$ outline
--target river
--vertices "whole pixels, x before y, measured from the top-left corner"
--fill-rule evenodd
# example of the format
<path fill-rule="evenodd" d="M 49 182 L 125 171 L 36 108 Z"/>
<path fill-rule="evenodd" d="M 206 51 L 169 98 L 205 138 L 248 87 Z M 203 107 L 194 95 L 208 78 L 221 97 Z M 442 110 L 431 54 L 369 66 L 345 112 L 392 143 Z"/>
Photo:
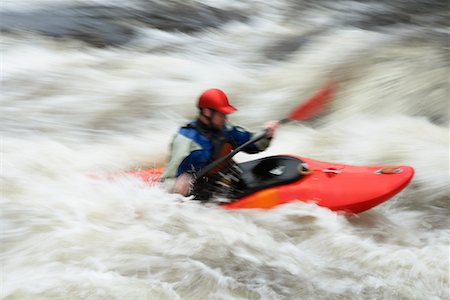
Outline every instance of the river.
<path fill-rule="evenodd" d="M 273 0 L 131 1 L 3 0 L 0 12 L 2 37 L 1 104 L 1 298 L 6 299 L 426 299 L 449 299 L 449 173 L 449 52 L 448 1 L 337 1 Z M 337 83 L 336 93 L 326 110 L 314 119 L 281 126 L 269 149 L 255 156 L 237 155 L 240 161 L 268 155 L 290 153 L 321 160 L 357 165 L 411 165 L 417 171 L 410 185 L 392 200 L 359 215 L 338 214 L 310 203 L 297 202 L 270 210 L 230 211 L 194 202 L 131 178 L 94 179 L 92 175 L 164 166 L 171 138 L 178 128 L 196 116 L 195 100 L 204 89 L 215 87 L 226 91 L 237 110 L 229 119 L 257 132 L 267 120 L 283 118 L 286 114 L 331 79 Z"/>

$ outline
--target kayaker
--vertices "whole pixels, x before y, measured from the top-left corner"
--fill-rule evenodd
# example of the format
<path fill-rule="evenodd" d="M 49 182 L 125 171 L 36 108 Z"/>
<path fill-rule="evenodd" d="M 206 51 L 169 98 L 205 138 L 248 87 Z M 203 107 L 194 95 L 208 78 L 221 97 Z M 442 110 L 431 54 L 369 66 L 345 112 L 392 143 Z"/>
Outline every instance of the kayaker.
<path fill-rule="evenodd" d="M 189 195 L 192 188 L 194 175 L 201 169 L 217 159 L 226 155 L 239 146 L 248 141 L 252 138 L 253 134 L 239 126 L 232 125 L 227 119 L 227 115 L 237 111 L 229 102 L 227 96 L 221 89 L 208 89 L 201 94 L 196 105 L 200 111 L 196 120 L 180 128 L 178 132 L 172 140 L 170 157 L 161 178 L 165 185 L 168 185 L 172 192 L 178 193 L 184 195 Z M 265 124 L 265 128 L 267 133 L 265 138 L 247 147 L 244 151 L 251 154 L 265 150 L 269 146 L 275 132 L 279 125 L 278 121 L 270 121 Z M 208 173 L 209 177 L 225 165 L 221 165 L 217 168 Z"/>

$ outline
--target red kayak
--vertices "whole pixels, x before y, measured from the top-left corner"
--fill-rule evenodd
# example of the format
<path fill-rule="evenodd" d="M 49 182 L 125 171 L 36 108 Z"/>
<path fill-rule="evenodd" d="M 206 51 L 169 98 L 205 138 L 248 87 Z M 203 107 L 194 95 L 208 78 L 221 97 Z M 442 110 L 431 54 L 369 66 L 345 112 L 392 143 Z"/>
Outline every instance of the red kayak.
<path fill-rule="evenodd" d="M 414 168 L 407 166 L 388 167 L 382 166 L 355 166 L 317 161 L 312 159 L 288 155 L 280 155 L 263 158 L 235 165 L 232 170 L 221 174 L 215 185 L 214 190 L 226 191 L 226 197 L 234 200 L 221 204 L 225 209 L 270 208 L 294 201 L 313 202 L 320 206 L 329 208 L 334 211 L 343 211 L 353 213 L 360 213 L 384 202 L 391 198 L 405 188 L 411 180 L 414 174 Z M 153 183 L 159 180 L 162 169 L 159 168 L 128 173 Z"/>

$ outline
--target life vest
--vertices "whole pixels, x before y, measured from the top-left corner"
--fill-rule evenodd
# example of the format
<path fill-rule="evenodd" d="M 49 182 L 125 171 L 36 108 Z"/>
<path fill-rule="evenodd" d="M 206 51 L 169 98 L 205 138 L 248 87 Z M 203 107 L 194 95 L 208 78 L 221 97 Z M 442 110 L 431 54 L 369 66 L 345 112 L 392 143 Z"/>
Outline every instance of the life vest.
<path fill-rule="evenodd" d="M 230 142 L 226 141 L 220 145 L 214 145 L 215 149 L 214 153 L 211 159 L 210 163 L 219 159 L 227 155 L 235 149 L 235 148 Z M 232 160 L 233 159 L 229 158 L 208 172 L 207 175 L 210 176 L 227 167 L 231 165 L 232 164 Z"/>
<path fill-rule="evenodd" d="M 236 148 L 227 138 L 224 134 L 215 134 L 212 132 L 195 124 L 190 123 L 184 127 L 187 128 L 192 128 L 196 130 L 211 141 L 213 148 L 213 152 L 210 157 L 209 162 L 210 163 L 227 155 Z M 232 159 L 230 158 L 209 171 L 206 176 L 211 176 L 221 170 L 231 165 Z"/>

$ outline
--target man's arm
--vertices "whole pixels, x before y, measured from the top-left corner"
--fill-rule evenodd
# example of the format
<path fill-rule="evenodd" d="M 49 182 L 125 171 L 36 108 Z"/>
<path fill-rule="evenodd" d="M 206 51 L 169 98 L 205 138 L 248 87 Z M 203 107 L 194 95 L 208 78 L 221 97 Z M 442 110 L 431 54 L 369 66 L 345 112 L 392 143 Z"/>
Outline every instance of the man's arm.
<path fill-rule="evenodd" d="M 267 131 L 266 138 L 265 138 L 249 146 L 242 151 L 252 154 L 260 152 L 266 149 L 270 144 L 273 136 L 275 132 L 279 126 L 279 121 L 270 121 L 265 124 L 264 128 Z M 254 134 L 239 126 L 235 126 L 229 125 L 229 132 L 232 142 L 234 142 L 236 147 L 238 147 L 248 141 L 252 138 Z"/>
<path fill-rule="evenodd" d="M 172 192 L 180 194 L 184 196 L 190 195 L 189 194 L 194 182 L 193 178 L 190 174 L 184 173 L 179 176 L 176 179 Z"/>

